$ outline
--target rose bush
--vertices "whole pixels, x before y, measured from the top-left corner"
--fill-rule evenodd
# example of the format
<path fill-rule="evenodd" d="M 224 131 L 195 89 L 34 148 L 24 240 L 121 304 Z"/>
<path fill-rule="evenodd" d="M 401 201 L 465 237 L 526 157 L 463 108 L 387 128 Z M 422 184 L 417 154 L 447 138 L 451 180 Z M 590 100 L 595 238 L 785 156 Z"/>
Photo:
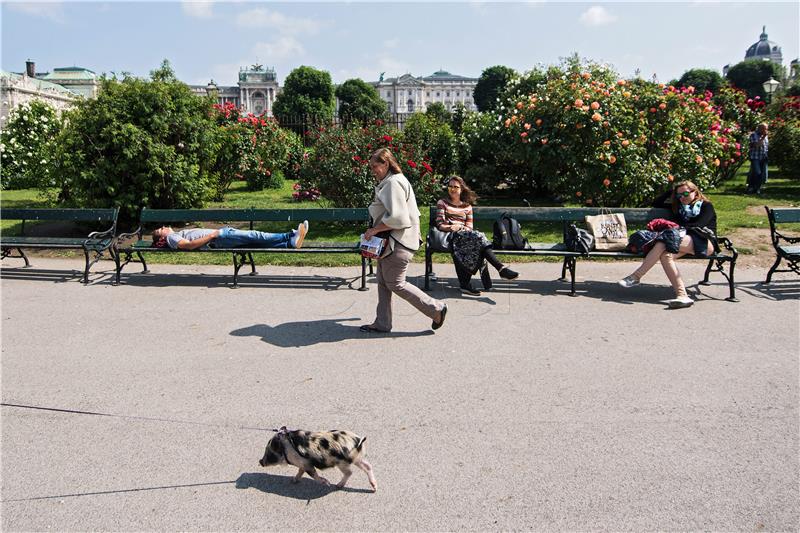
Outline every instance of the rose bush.
<path fill-rule="evenodd" d="M 397 141 L 398 133 L 379 120 L 367 127 L 321 127 L 307 133 L 314 146 L 301 169 L 301 178 L 297 192 L 299 198 L 301 191 L 316 191 L 336 207 L 365 207 L 373 200 L 374 179 L 368 168 L 369 157 L 375 150 L 385 147 L 390 149 L 397 159 L 404 174 L 413 186 L 419 205 L 427 205 L 441 194 L 441 184 L 434 175 L 429 159 L 410 145 Z"/>
<path fill-rule="evenodd" d="M 289 157 L 290 147 L 295 138 L 293 133 L 280 127 L 276 119 L 250 114 L 244 115 L 232 104 L 214 104 L 215 120 L 220 128 L 218 154 L 216 169 L 219 177 L 218 195 L 226 190 L 233 179 L 245 179 L 249 190 L 261 190 L 265 188 L 280 188 L 284 182 L 281 168 L 286 166 Z"/>
<path fill-rule="evenodd" d="M 53 186 L 56 152 L 56 140 L 62 127 L 62 120 L 52 106 L 39 100 L 34 100 L 16 107 L 10 114 L 0 133 L 0 189 L 16 189 Z"/>
<path fill-rule="evenodd" d="M 696 95 L 692 87 L 678 89 L 644 81 L 619 79 L 615 72 L 601 65 L 571 61 L 560 68 L 547 70 L 547 82 L 535 85 L 535 91 L 509 98 L 500 110 L 501 127 L 513 138 L 517 151 L 530 169 L 530 179 L 543 185 L 552 192 L 592 205 L 644 205 L 675 180 L 692 179 L 702 188 L 713 186 L 724 176 L 725 169 L 741 157 L 741 145 L 734 140 L 739 125 L 722 119 L 722 111 L 711 100 L 712 94 Z"/>

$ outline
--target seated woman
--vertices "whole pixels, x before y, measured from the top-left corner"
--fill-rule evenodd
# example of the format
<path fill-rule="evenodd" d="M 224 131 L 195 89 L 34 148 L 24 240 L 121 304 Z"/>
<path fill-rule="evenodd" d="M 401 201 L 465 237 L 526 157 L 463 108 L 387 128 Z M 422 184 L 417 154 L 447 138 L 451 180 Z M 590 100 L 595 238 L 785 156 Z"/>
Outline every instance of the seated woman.
<path fill-rule="evenodd" d="M 692 254 L 698 257 L 706 257 L 719 250 L 716 235 L 717 227 L 716 213 L 714 207 L 693 182 L 686 180 L 675 184 L 673 188 L 657 198 L 653 205 L 655 207 L 664 207 L 668 201 L 676 222 L 681 226 L 681 240 L 678 254 L 667 252 L 665 242 L 657 242 L 646 256 L 641 266 L 630 275 L 619 281 L 620 285 L 627 288 L 640 284 L 640 280 L 659 260 L 675 292 L 676 298 L 668 301 L 669 308 L 683 308 L 691 306 L 694 302 L 687 294 L 684 283 L 673 260 L 687 254 Z"/>
<path fill-rule="evenodd" d="M 177 250 L 192 250 L 207 246 L 221 248 L 250 247 L 257 248 L 300 248 L 308 231 L 308 221 L 302 221 L 297 228 L 286 233 L 270 233 L 253 230 L 240 230 L 229 227 L 217 229 L 189 228 L 178 231 L 169 226 L 163 226 L 152 231 L 153 246 L 159 248 L 168 247 Z"/>
<path fill-rule="evenodd" d="M 475 296 L 481 293 L 471 285 L 471 277 L 482 267 L 481 277 L 487 290 L 491 287 L 491 280 L 485 267 L 484 259 L 498 270 L 501 277 L 509 280 L 517 278 L 519 274 L 501 263 L 494 254 L 490 243 L 484 234 L 473 229 L 473 205 L 477 198 L 476 193 L 469 188 L 460 176 L 450 176 L 448 183 L 448 197 L 440 199 L 437 203 L 436 227 L 442 232 L 452 232 L 451 243 L 451 250 L 462 293 Z"/>

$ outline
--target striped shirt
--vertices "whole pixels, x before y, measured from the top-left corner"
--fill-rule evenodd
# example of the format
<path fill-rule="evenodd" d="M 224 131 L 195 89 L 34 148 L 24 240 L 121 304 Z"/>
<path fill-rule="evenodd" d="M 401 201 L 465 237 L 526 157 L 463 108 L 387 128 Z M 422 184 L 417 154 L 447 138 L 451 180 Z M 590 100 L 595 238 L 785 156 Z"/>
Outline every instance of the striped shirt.
<path fill-rule="evenodd" d="M 441 198 L 437 203 L 437 212 L 435 222 L 438 229 L 444 224 L 463 224 L 465 228 L 473 229 L 473 207 L 469 204 L 461 206 L 456 206 Z"/>

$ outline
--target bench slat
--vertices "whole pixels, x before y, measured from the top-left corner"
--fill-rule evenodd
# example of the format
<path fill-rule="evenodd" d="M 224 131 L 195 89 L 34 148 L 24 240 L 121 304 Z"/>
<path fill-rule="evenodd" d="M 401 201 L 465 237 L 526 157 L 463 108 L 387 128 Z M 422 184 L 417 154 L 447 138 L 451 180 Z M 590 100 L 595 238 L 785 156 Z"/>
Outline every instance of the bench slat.
<path fill-rule="evenodd" d="M 774 219 L 776 223 L 793 223 L 800 222 L 800 208 L 770 208 L 773 214 Z"/>
<path fill-rule="evenodd" d="M 560 222 L 583 221 L 587 215 L 596 215 L 601 214 L 601 208 L 596 208 L 526 207 L 473 207 L 473 220 L 496 220 L 504 213 L 508 213 L 514 218 L 521 222 Z M 671 218 L 671 212 L 664 208 L 611 208 L 611 213 L 625 213 L 626 222 L 646 222 L 655 218 Z M 432 222 L 435 218 L 437 209 L 432 205 L 430 214 Z"/>
<path fill-rule="evenodd" d="M 55 220 L 64 221 L 68 220 L 77 221 L 110 221 L 116 219 L 117 209 L 113 208 L 107 209 L 45 209 L 23 208 L 12 208 L 0 210 L 0 218 L 4 220 L 27 220 L 31 221 L 42 220 Z"/>
<path fill-rule="evenodd" d="M 141 213 L 140 219 L 142 223 L 185 222 L 265 222 L 274 221 L 300 222 L 304 220 L 315 221 L 365 221 L 369 219 L 368 209 L 331 208 L 327 209 L 257 209 L 253 208 L 241 209 L 150 209 L 144 208 Z"/>

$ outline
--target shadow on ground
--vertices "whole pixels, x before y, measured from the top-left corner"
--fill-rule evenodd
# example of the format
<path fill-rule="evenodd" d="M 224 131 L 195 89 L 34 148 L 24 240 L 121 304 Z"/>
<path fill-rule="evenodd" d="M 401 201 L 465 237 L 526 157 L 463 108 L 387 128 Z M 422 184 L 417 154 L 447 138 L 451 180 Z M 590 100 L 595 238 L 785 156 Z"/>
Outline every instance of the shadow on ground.
<path fill-rule="evenodd" d="M 293 483 L 293 476 L 283 476 L 264 473 L 243 473 L 236 481 L 236 489 L 248 489 L 253 488 L 269 494 L 309 501 L 315 499 L 323 497 L 333 492 L 372 493 L 372 489 L 346 487 L 340 489 L 334 486 L 325 486 L 304 476 L 298 483 Z"/>
<path fill-rule="evenodd" d="M 361 322 L 360 318 L 339 318 L 309 321 L 301 321 L 289 322 L 272 326 L 265 324 L 258 324 L 231 331 L 230 335 L 240 337 L 260 337 L 263 342 L 280 347 L 302 347 L 325 343 L 335 343 L 347 339 L 367 339 L 378 336 L 383 337 L 417 337 L 433 335 L 433 331 L 429 330 L 418 332 L 404 332 L 370 333 L 359 331 L 359 325 L 342 324 L 341 322 Z"/>

